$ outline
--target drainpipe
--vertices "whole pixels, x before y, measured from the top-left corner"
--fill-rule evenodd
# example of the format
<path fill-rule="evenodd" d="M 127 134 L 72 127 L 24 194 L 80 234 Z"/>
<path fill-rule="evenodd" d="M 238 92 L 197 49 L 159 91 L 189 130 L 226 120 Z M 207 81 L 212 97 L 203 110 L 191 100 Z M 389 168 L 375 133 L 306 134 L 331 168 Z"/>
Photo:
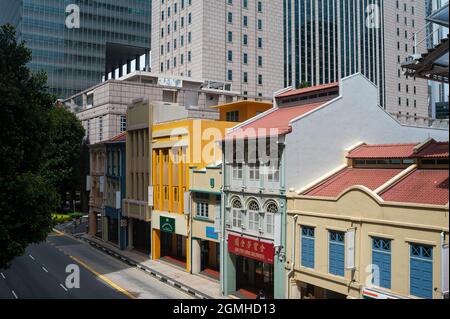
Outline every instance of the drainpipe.
<path fill-rule="evenodd" d="M 288 299 L 290 299 L 290 280 L 295 270 L 295 248 L 296 230 L 296 226 L 299 215 L 295 215 L 293 218 L 292 233 L 291 253 L 291 268 L 288 274 Z"/>

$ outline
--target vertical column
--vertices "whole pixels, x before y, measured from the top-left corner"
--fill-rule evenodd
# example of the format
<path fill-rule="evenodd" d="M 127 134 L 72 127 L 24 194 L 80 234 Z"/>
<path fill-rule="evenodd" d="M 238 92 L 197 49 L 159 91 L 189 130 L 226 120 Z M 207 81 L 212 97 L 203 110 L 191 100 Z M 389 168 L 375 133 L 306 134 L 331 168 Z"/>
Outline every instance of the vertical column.
<path fill-rule="evenodd" d="M 192 242 L 192 252 L 191 256 L 192 256 L 191 261 L 192 267 L 191 265 L 192 272 L 193 274 L 197 274 L 201 272 L 201 247 L 200 240 L 198 239 L 193 239 Z"/>

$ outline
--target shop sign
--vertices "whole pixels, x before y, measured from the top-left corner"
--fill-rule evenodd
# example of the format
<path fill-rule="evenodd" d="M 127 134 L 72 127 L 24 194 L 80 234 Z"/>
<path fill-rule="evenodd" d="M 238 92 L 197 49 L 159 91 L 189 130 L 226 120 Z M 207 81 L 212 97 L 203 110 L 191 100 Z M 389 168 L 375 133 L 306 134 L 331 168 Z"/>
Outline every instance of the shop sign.
<path fill-rule="evenodd" d="M 269 264 L 274 264 L 274 256 L 275 252 L 273 244 L 241 237 L 229 234 L 228 239 L 228 251 L 233 254 L 238 255 Z"/>
<path fill-rule="evenodd" d="M 393 295 L 385 293 L 369 288 L 364 288 L 362 292 L 362 295 L 364 299 L 405 299 L 405 298 L 398 296 Z"/>
<path fill-rule="evenodd" d="M 171 233 L 175 233 L 175 219 L 167 217 L 161 216 L 160 217 L 160 230 L 164 232 Z"/>
<path fill-rule="evenodd" d="M 206 227 L 206 237 L 211 239 L 218 240 L 219 237 L 217 232 L 215 232 L 215 228 L 213 227 Z"/>

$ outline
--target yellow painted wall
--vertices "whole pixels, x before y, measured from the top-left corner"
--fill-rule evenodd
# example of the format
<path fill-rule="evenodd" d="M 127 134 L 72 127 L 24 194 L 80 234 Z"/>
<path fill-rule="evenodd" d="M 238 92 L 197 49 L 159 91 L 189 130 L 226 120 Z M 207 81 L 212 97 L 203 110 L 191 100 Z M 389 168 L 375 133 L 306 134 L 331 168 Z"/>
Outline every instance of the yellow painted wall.
<path fill-rule="evenodd" d="M 287 259 L 287 266 L 289 270 L 292 263 L 291 251 L 294 216 L 298 215 L 295 231 L 295 280 L 318 286 L 349 296 L 359 298 L 369 276 L 366 272 L 366 267 L 371 264 L 372 254 L 372 237 L 378 237 L 392 239 L 391 290 L 386 291 L 394 294 L 409 297 L 410 286 L 409 285 L 410 243 L 420 243 L 434 246 L 433 253 L 433 286 L 439 289 L 433 293 L 433 298 L 442 298 L 439 292 L 441 287 L 440 270 L 441 257 L 440 242 L 441 231 L 445 233 L 448 243 L 449 223 L 449 214 L 448 207 L 438 207 L 387 203 L 372 195 L 362 188 L 357 187 L 335 200 L 300 197 L 292 194 L 288 196 Z M 351 270 L 345 270 L 345 277 L 333 276 L 328 273 L 329 230 L 346 231 L 351 228 L 356 228 L 356 260 L 357 270 L 352 278 Z M 308 226 L 315 227 L 315 268 L 312 270 L 301 266 L 301 226 Z M 291 284 L 291 296 L 296 288 L 296 284 Z"/>
<path fill-rule="evenodd" d="M 220 121 L 226 121 L 226 113 L 234 111 L 239 111 L 239 122 L 243 122 L 248 120 L 254 117 L 260 113 L 262 113 L 272 108 L 272 104 L 271 103 L 251 101 L 241 101 L 232 103 L 219 106 L 220 114 Z"/>
<path fill-rule="evenodd" d="M 208 120 L 181 120 L 168 123 L 154 125 L 152 129 L 153 143 L 154 147 L 160 143 L 167 143 L 173 141 L 186 140 L 188 145 L 186 149 L 186 157 L 180 165 L 178 171 L 174 171 L 173 151 L 171 148 L 153 149 L 152 156 L 152 176 L 154 191 L 154 209 L 155 213 L 160 212 L 167 214 L 183 214 L 184 206 L 184 192 L 190 190 L 190 167 L 203 168 L 221 159 L 220 149 L 216 143 L 225 136 L 226 129 L 233 127 L 236 123 Z M 186 245 L 186 271 L 190 272 L 191 267 L 190 254 L 191 238 L 189 230 Z M 153 249 L 159 249 L 153 256 L 154 260 L 160 258 L 160 242 L 158 242 L 156 230 L 153 230 Z M 168 169 L 167 173 L 168 177 L 167 185 L 164 185 L 163 169 L 164 153 L 169 155 L 168 162 Z M 205 149 L 211 149 L 215 148 L 216 152 L 211 152 L 210 155 L 216 154 L 208 158 L 202 157 L 202 151 Z M 165 208 L 164 201 L 164 186 L 168 186 L 168 204 Z M 178 187 L 173 185 L 173 174 L 178 174 Z M 186 219 L 186 229 L 190 229 L 189 219 Z M 188 135 L 180 134 L 180 130 L 184 130 Z M 174 193 L 174 188 L 178 189 L 176 199 Z M 175 152 L 180 156 L 181 152 L 178 150 Z M 174 133 L 175 129 L 179 133 Z"/>

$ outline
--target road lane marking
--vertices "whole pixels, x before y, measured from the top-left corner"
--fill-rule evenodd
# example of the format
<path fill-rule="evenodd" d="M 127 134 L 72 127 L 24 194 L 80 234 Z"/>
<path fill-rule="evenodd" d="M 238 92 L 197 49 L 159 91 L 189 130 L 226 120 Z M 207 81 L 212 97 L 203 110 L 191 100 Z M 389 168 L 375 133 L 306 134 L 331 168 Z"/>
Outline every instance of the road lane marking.
<path fill-rule="evenodd" d="M 63 288 L 67 293 L 68 290 L 64 285 L 60 284 L 61 288 Z"/>
<path fill-rule="evenodd" d="M 1 271 L 0 275 L 1 273 L 2 278 L 6 280 L 6 277 L 5 276 Z"/>
<path fill-rule="evenodd" d="M 131 299 L 136 299 L 136 297 L 123 288 L 113 282 L 104 276 L 99 273 L 91 267 L 82 261 L 75 257 L 71 256 L 69 256 L 70 258 L 78 263 L 99 278 L 118 291 L 126 296 Z"/>
<path fill-rule="evenodd" d="M 30 253 L 29 257 L 34 261 L 35 259 Z"/>
<path fill-rule="evenodd" d="M 17 295 L 13 289 L 12 291 L 11 291 L 13 295 L 15 298 L 15 299 L 19 299 Z"/>
<path fill-rule="evenodd" d="M 50 272 L 44 267 L 41 268 L 47 273 Z"/>

